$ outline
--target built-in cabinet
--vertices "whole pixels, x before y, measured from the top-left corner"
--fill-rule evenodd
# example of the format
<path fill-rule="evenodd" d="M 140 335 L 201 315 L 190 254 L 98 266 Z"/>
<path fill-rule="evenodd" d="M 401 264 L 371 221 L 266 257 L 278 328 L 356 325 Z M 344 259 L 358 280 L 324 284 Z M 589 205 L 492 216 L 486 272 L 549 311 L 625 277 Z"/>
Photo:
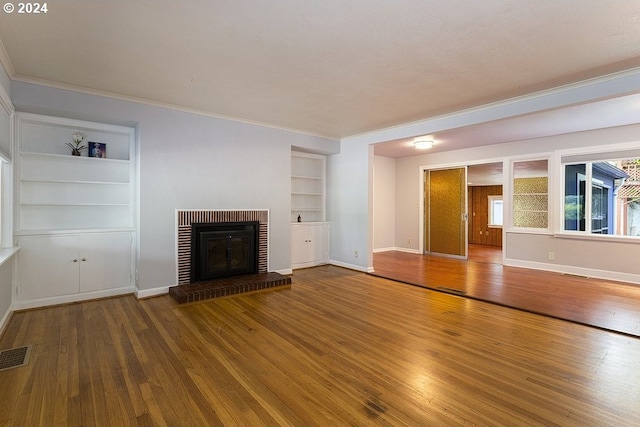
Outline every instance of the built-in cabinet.
<path fill-rule="evenodd" d="M 326 188 L 326 156 L 304 152 L 292 151 L 291 158 L 291 219 L 292 223 L 291 238 L 291 261 L 293 269 L 314 266 L 329 262 L 329 246 L 330 224 L 325 222 Z"/>
<path fill-rule="evenodd" d="M 323 264 L 329 262 L 329 243 L 330 227 L 329 223 L 323 222 L 319 223 L 296 223 L 292 224 L 291 239 L 291 245 L 292 253 L 291 258 L 292 268 L 303 268 Z"/>
<path fill-rule="evenodd" d="M 126 232 L 96 233 L 80 235 L 18 236 L 18 244 L 20 248 L 18 259 L 19 299 L 23 301 L 117 289 L 131 292 L 131 260 L 133 241 L 132 233 Z"/>
<path fill-rule="evenodd" d="M 17 115 L 16 138 L 15 240 L 19 247 L 16 297 L 20 303 L 26 306 L 97 297 L 133 291 L 133 260 L 136 225 L 135 220 L 135 169 L 134 128 L 23 113 Z M 88 149 L 81 150 L 80 156 L 73 156 L 67 143 L 73 143 L 74 133 L 85 137 L 81 145 L 88 146 L 89 142 L 105 144 L 107 157 L 91 157 Z"/>
<path fill-rule="evenodd" d="M 292 151 L 291 160 L 291 222 L 297 222 L 299 217 L 301 222 L 321 222 L 325 221 L 325 186 L 326 164 L 326 157 L 321 155 Z"/>

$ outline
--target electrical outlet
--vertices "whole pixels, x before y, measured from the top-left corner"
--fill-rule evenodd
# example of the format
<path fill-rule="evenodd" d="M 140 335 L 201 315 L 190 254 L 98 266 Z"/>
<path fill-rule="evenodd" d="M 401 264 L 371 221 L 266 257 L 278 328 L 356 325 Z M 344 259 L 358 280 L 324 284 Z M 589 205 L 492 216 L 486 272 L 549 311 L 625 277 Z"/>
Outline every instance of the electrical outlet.
<path fill-rule="evenodd" d="M 555 253 L 550 251 L 549 253 L 548 251 L 548 260 L 552 261 L 555 260 Z"/>

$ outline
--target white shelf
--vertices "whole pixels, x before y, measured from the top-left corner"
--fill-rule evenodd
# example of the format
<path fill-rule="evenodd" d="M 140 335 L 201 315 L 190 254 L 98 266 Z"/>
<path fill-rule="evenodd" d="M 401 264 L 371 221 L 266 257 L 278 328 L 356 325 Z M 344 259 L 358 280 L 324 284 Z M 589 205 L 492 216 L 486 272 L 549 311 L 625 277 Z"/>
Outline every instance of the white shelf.
<path fill-rule="evenodd" d="M 109 230 L 134 229 L 134 173 L 132 160 L 134 153 L 134 130 L 131 128 L 38 115 L 19 113 L 18 118 L 16 150 L 19 154 L 16 175 L 17 196 L 16 231 L 22 234 L 31 232 L 90 230 L 97 229 Z M 85 144 L 90 141 L 106 143 L 108 158 L 86 157 L 86 149 L 81 156 L 72 156 L 66 144 L 77 131 L 86 135 Z"/>
<path fill-rule="evenodd" d="M 306 223 L 313 222 L 323 222 L 325 219 L 325 207 L 326 191 L 325 187 L 326 165 L 326 157 L 321 155 L 306 153 L 292 151 L 291 164 L 291 219 L 293 223 L 297 223 L 298 214 L 302 217 L 302 221 Z"/>

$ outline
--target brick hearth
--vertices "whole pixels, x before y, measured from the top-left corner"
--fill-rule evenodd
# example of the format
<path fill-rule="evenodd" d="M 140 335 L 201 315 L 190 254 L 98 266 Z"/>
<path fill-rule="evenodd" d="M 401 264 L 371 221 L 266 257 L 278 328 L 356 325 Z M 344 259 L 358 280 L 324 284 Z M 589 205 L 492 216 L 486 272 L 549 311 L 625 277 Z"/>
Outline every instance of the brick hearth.
<path fill-rule="evenodd" d="M 281 287 L 290 286 L 291 282 L 291 277 L 283 275 L 273 272 L 255 274 L 230 277 L 209 281 L 192 284 L 177 285 L 169 288 L 169 294 L 180 304 L 200 301 L 242 293 Z"/>

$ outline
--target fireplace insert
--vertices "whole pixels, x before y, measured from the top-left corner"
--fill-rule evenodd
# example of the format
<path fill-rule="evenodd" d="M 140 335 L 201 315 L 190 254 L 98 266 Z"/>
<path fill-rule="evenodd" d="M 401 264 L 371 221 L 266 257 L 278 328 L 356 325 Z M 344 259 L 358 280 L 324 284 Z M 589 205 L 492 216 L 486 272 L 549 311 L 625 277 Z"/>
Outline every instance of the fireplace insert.
<path fill-rule="evenodd" d="M 244 222 L 196 223 L 192 224 L 191 255 L 191 283 L 244 274 L 258 273 L 258 242 L 259 222 Z"/>

